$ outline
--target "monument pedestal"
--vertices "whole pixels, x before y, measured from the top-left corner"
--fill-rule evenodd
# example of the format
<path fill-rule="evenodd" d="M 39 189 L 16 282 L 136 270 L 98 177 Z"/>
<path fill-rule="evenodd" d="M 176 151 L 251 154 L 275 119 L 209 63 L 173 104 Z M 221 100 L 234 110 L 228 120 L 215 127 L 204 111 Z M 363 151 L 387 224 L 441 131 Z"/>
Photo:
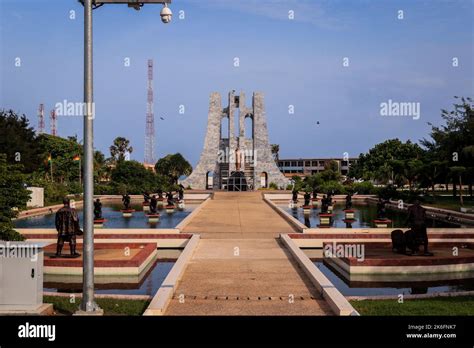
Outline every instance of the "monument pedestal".
<path fill-rule="evenodd" d="M 159 220 L 160 214 L 156 213 L 155 214 L 151 213 L 150 214 L 146 214 L 149 223 L 157 223 Z"/>
<path fill-rule="evenodd" d="M 305 205 L 301 208 L 303 208 L 303 212 L 305 215 L 309 215 L 311 212 L 312 206 L 310 205 Z"/>
<path fill-rule="evenodd" d="M 334 215 L 335 214 L 327 213 L 320 213 L 319 215 L 320 219 L 320 223 L 319 227 L 328 227 L 330 226 L 332 222 L 332 218 Z"/>
<path fill-rule="evenodd" d="M 167 205 L 165 208 L 167 213 L 170 214 L 174 213 L 175 207 L 174 205 Z"/>
<path fill-rule="evenodd" d="M 158 198 L 157 200 L 157 204 L 158 208 L 162 209 L 164 205 L 163 201 L 165 200 L 162 198 Z"/>
<path fill-rule="evenodd" d="M 135 210 L 133 209 L 126 209 L 128 210 L 122 209 L 124 210 L 121 210 L 123 217 L 128 218 L 132 217 L 133 216 L 133 212 L 135 212 Z"/>
<path fill-rule="evenodd" d="M 150 203 L 148 202 L 144 202 L 143 201 L 142 206 L 144 212 L 149 212 L 150 210 Z"/>
<path fill-rule="evenodd" d="M 344 211 L 345 215 L 345 219 L 348 220 L 355 220 L 355 210 L 351 209 L 345 209 Z"/>
<path fill-rule="evenodd" d="M 102 228 L 104 224 L 107 220 L 103 218 L 101 219 L 94 219 L 94 228 Z"/>
<path fill-rule="evenodd" d="M 373 219 L 374 226 L 377 228 L 387 228 L 392 227 L 391 225 L 392 221 L 388 219 L 375 219 L 374 221 Z"/>

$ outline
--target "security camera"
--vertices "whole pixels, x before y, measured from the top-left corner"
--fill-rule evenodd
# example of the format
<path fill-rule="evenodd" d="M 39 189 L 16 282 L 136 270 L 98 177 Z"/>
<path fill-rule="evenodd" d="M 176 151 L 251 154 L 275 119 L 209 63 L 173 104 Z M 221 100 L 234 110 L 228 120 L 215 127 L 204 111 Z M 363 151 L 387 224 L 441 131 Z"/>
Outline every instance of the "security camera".
<path fill-rule="evenodd" d="M 172 17 L 172 11 L 168 8 L 166 2 L 160 13 L 161 19 L 163 23 L 168 23 L 171 21 Z"/>

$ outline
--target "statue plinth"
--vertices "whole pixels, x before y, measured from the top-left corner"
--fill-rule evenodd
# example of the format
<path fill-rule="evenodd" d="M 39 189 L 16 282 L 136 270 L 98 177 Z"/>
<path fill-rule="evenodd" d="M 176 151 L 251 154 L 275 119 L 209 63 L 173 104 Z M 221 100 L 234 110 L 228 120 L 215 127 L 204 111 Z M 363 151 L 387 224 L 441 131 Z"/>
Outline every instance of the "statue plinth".
<path fill-rule="evenodd" d="M 146 214 L 149 223 L 155 223 L 159 221 L 160 215 L 159 213 L 152 213 L 150 214 Z"/>
<path fill-rule="evenodd" d="M 122 212 L 122 216 L 126 218 L 129 218 L 133 216 L 133 212 L 135 212 L 135 209 L 122 209 L 121 212 Z"/>
<path fill-rule="evenodd" d="M 106 219 L 102 218 L 98 219 L 94 219 L 94 228 L 102 228 L 104 223 L 107 221 Z"/>
<path fill-rule="evenodd" d="M 321 213 L 319 214 L 320 220 L 320 226 L 330 226 L 332 222 L 332 218 L 334 215 L 335 214 L 325 213 Z"/>
<path fill-rule="evenodd" d="M 345 219 L 350 220 L 354 220 L 355 218 L 355 210 L 351 209 L 346 209 L 344 210 L 345 214 Z"/>
<path fill-rule="evenodd" d="M 373 222 L 376 228 L 387 228 L 391 227 L 392 221 L 388 219 L 374 219 Z"/>

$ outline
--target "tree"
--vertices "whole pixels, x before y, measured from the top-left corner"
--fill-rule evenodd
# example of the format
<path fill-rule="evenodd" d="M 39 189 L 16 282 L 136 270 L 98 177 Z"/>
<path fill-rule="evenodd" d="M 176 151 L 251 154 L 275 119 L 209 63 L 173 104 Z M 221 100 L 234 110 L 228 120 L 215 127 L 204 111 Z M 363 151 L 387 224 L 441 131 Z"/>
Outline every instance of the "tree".
<path fill-rule="evenodd" d="M 21 165 L 16 165 L 8 164 L 7 159 L 5 154 L 0 154 L 0 240 L 21 240 L 25 239 L 13 229 L 12 219 L 18 215 L 18 209 L 24 208 L 30 196 L 30 192 L 25 187 L 25 175 L 20 171 L 23 169 Z"/>
<path fill-rule="evenodd" d="M 127 153 L 132 153 L 134 148 L 130 146 L 130 141 L 127 139 L 123 137 L 118 137 L 116 138 L 115 138 L 112 146 L 110 146 L 110 152 L 111 156 L 115 161 L 116 162 L 121 162 L 125 160 L 125 157 Z"/>
<path fill-rule="evenodd" d="M 271 147 L 271 152 L 275 161 L 278 161 L 279 159 L 279 151 L 280 149 L 278 144 L 272 144 Z"/>
<path fill-rule="evenodd" d="M 168 177 L 170 184 L 177 184 L 178 180 L 182 175 L 186 176 L 190 175 L 192 171 L 192 167 L 188 161 L 179 153 L 174 154 L 170 154 L 158 160 L 155 165 L 155 169 L 156 173 L 163 176 Z"/>
<path fill-rule="evenodd" d="M 137 194 L 141 194 L 145 192 L 151 192 L 155 191 L 159 188 L 163 190 L 167 189 L 165 186 L 166 180 L 152 171 L 145 168 L 141 162 L 133 161 L 123 161 L 118 163 L 116 167 L 112 170 L 111 177 L 112 183 L 120 194 L 128 193 Z"/>
<path fill-rule="evenodd" d="M 377 144 L 366 154 L 361 154 L 357 162 L 350 167 L 349 176 L 359 179 L 370 180 L 376 180 L 383 183 L 391 181 L 398 181 L 401 185 L 407 178 L 408 174 L 412 180 L 414 177 L 414 173 L 406 171 L 406 166 L 410 161 L 419 160 L 424 156 L 424 150 L 417 144 L 413 143 L 409 140 L 404 143 L 398 139 L 391 139 L 381 143 Z M 419 162 L 416 162 L 411 165 L 413 166 Z"/>
<path fill-rule="evenodd" d="M 17 163 L 21 163 L 23 166 L 23 172 L 27 173 L 31 173 L 39 168 L 42 164 L 42 159 L 41 152 L 34 129 L 30 127 L 29 122 L 25 115 L 20 116 L 11 110 L 8 111 L 0 110 L 0 153 L 6 154 L 6 159 L 10 164 Z"/>
<path fill-rule="evenodd" d="M 453 185 L 453 195 L 456 196 L 456 183 L 458 180 L 458 171 L 453 172 L 449 167 L 463 167 L 467 170 L 461 172 L 466 176 L 469 187 L 470 194 L 472 195 L 472 186 L 474 178 L 474 169 L 472 171 L 474 154 L 474 111 L 472 107 L 473 99 L 469 98 L 454 96 L 456 100 L 451 111 L 442 109 L 441 114 L 444 124 L 440 126 L 435 126 L 430 123 L 428 124 L 432 127 L 430 135 L 431 139 L 425 139 L 421 140 L 421 144 L 436 158 L 441 161 L 446 161 L 450 164 L 444 170 L 442 174 L 447 182 L 451 176 Z"/>
<path fill-rule="evenodd" d="M 46 134 L 41 134 L 38 139 L 43 159 L 43 164 L 39 170 L 43 173 L 45 177 L 52 181 L 56 181 L 61 183 L 68 182 L 77 182 L 79 177 L 79 163 L 73 159 L 77 156 L 82 157 L 83 147 L 77 142 L 77 138 L 71 137 L 67 139 Z M 51 160 L 48 161 L 49 155 Z"/>

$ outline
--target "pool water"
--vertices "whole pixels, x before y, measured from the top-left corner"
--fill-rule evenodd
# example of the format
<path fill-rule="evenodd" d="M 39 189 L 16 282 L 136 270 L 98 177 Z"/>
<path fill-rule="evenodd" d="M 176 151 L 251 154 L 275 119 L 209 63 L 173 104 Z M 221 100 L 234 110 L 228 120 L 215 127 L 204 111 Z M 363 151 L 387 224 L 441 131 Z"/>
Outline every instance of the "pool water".
<path fill-rule="evenodd" d="M 428 294 L 444 292 L 450 292 L 469 291 L 474 290 L 474 273 L 466 274 L 466 279 L 440 280 L 432 279 L 429 281 L 415 281 L 411 278 L 404 281 L 403 275 L 396 275 L 396 281 L 384 282 L 373 282 L 367 281 L 354 283 L 349 281 L 322 261 L 317 261 L 313 263 L 334 285 L 344 296 L 368 296 L 420 294 Z"/>
<path fill-rule="evenodd" d="M 157 223 L 149 223 L 148 219 L 143 211 L 141 204 L 132 204 L 132 208 L 136 210 L 131 218 L 124 218 L 120 210 L 124 208 L 122 204 L 112 204 L 108 203 L 103 205 L 102 213 L 103 217 L 107 220 L 102 228 L 173 228 L 177 225 L 199 205 L 193 204 L 186 204 L 183 210 L 175 209 L 174 213 L 168 214 L 165 209 L 159 210 L 160 218 Z M 14 221 L 14 227 L 19 228 L 55 228 L 55 213 L 45 215 L 20 219 Z M 83 221 L 83 212 L 81 207 L 77 209 L 81 225 Z"/>
<path fill-rule="evenodd" d="M 335 227 L 342 228 L 346 227 L 359 228 L 365 228 L 374 227 L 373 222 L 377 216 L 377 209 L 375 205 L 354 204 L 352 209 L 355 210 L 355 221 L 348 226 L 343 220 L 345 219 L 344 204 L 335 204 L 333 213 L 334 215 L 331 227 Z M 312 209 L 309 215 L 305 215 L 302 208 L 294 209 L 289 208 L 288 205 L 280 205 L 280 207 L 309 228 L 316 228 L 320 223 L 319 214 L 321 210 L 319 209 Z M 386 209 L 386 217 L 392 221 L 391 227 L 406 227 L 407 212 L 402 211 Z M 458 228 L 463 226 L 443 221 L 427 218 L 426 221 L 428 227 L 445 227 Z"/>
<path fill-rule="evenodd" d="M 95 276 L 95 294 L 140 295 L 147 295 L 154 296 L 158 290 L 173 266 L 180 252 L 179 250 L 175 250 L 171 253 L 175 256 L 171 259 L 162 259 L 158 258 L 148 270 L 144 272 L 143 277 L 138 281 L 136 277 L 116 276 Z M 45 275 L 44 290 L 50 292 L 73 293 L 82 293 L 82 276 L 55 276 Z"/>

